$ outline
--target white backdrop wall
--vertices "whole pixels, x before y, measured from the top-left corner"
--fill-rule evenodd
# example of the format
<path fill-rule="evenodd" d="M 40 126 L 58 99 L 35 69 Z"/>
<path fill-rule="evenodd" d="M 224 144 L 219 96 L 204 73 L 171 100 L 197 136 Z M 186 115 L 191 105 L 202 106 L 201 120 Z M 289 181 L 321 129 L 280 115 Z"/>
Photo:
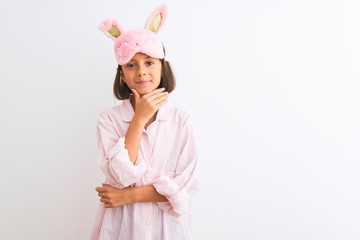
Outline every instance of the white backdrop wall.
<path fill-rule="evenodd" d="M 359 188 L 360 152 L 360 94 L 360 3 L 356 0 L 311 0 L 187 1 L 165 1 L 171 10 L 167 25 L 160 34 L 166 47 L 168 60 L 172 63 L 178 82 L 177 90 L 171 95 L 171 103 L 187 110 L 193 115 L 200 154 L 200 171 L 201 191 L 193 201 L 193 239 L 300 240 L 306 239 L 347 240 L 360 239 L 360 192 Z M 151 12 L 161 1 L 69 1 L 4 1 L 0 2 L 1 118 L 1 170 L 0 239 L 62 239 L 89 239 L 98 201 L 95 189 L 104 179 L 97 163 L 97 150 L 95 129 L 98 112 L 117 103 L 111 95 L 116 66 L 111 41 L 97 29 L 99 22 L 109 17 L 117 18 L 126 29 L 142 27 Z"/>

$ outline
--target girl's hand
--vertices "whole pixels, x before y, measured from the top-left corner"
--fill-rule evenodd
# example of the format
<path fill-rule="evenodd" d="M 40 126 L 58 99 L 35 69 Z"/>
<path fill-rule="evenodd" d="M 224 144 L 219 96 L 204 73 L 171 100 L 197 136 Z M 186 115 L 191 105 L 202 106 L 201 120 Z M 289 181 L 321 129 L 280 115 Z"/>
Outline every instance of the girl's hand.
<path fill-rule="evenodd" d="M 113 208 L 128 204 L 133 202 L 133 196 L 131 187 L 120 189 L 115 188 L 107 184 L 102 184 L 102 187 L 97 187 L 96 190 L 98 193 L 99 198 L 100 196 L 100 202 L 104 203 L 105 208 Z"/>
<path fill-rule="evenodd" d="M 136 119 L 140 122 L 145 125 L 151 118 L 156 112 L 159 108 L 163 106 L 167 101 L 168 96 L 168 92 L 164 92 L 165 88 L 159 88 L 161 89 L 156 89 L 149 93 L 142 96 L 141 97 L 135 89 L 131 89 L 132 92 L 135 99 L 135 114 L 134 119 Z"/>

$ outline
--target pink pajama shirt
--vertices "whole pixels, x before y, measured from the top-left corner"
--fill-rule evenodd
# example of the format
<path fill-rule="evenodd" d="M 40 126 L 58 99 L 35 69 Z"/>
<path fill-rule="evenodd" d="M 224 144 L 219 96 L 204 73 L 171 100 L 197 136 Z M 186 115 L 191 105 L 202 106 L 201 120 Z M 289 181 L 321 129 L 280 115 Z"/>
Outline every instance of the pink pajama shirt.
<path fill-rule="evenodd" d="M 125 100 L 119 105 L 115 106 L 100 113 L 97 126 L 99 157 L 98 163 L 105 176 L 105 182 L 116 188 L 122 188 L 130 186 L 138 186 L 153 185 L 158 192 L 167 198 L 169 202 L 142 202 L 129 204 L 115 208 L 104 208 L 103 202 L 99 204 L 91 239 L 96 240 L 183 240 L 191 239 L 190 233 L 191 227 L 191 199 L 198 190 L 198 186 L 196 178 L 197 151 L 190 116 L 185 112 L 166 105 L 159 109 L 156 119 L 142 134 L 139 152 L 135 165 L 131 162 L 127 151 L 124 146 L 125 134 L 134 115 L 134 111 L 129 100 Z"/>

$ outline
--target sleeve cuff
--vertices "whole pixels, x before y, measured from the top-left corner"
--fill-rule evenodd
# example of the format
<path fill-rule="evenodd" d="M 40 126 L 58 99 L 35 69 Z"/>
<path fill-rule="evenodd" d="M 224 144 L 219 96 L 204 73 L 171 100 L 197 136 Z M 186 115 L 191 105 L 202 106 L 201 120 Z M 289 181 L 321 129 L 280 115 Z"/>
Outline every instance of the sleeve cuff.
<path fill-rule="evenodd" d="M 153 184 L 153 185 L 158 192 L 163 195 L 167 198 L 169 202 L 159 202 L 158 204 L 159 208 L 176 217 L 182 215 L 187 212 L 189 203 L 189 195 L 185 188 L 181 189 L 178 184 L 173 181 L 166 175 L 163 175 L 157 179 Z"/>

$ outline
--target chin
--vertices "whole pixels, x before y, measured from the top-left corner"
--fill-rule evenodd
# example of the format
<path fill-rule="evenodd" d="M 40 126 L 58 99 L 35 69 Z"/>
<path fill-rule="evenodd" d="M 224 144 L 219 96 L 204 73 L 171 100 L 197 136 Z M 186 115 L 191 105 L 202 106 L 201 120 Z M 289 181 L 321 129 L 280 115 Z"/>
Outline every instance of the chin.
<path fill-rule="evenodd" d="M 154 90 L 156 89 L 154 88 L 147 88 L 145 89 L 136 89 L 139 94 L 142 95 L 147 94 L 153 91 Z"/>

